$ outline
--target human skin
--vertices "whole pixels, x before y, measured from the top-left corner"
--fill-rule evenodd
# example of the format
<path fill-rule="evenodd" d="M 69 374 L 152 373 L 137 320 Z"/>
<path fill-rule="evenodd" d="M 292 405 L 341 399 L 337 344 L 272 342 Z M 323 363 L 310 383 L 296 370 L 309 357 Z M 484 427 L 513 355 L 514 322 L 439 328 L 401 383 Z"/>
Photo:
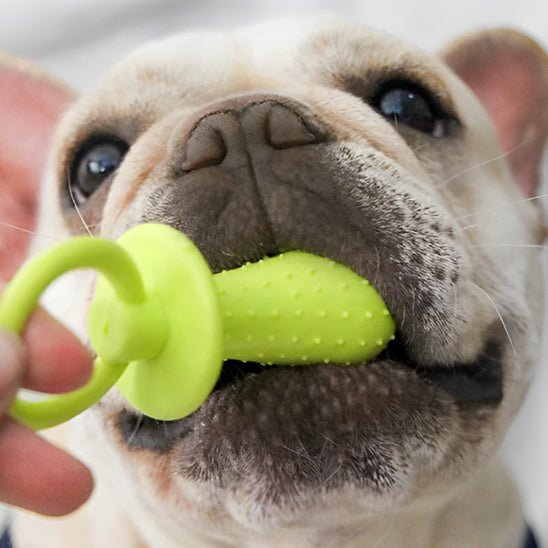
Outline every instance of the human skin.
<path fill-rule="evenodd" d="M 20 387 L 51 393 L 69 391 L 84 385 L 91 373 L 91 355 L 70 332 L 40 308 L 33 315 L 26 329 L 22 339 L 0 328 L 0 501 L 46 515 L 59 516 L 72 512 L 87 500 L 93 488 L 93 479 L 89 470 L 75 458 L 50 443 L 26 427 L 11 419 L 7 414 L 7 410 Z"/>

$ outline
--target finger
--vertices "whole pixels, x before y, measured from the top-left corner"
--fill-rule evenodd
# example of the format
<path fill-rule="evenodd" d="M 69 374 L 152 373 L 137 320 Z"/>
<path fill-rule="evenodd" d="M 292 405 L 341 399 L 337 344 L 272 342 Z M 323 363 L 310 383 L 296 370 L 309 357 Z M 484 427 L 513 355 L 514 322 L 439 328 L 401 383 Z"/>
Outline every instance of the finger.
<path fill-rule="evenodd" d="M 90 352 L 80 343 L 78 339 L 59 322 L 42 309 L 38 307 L 31 317 L 23 335 L 29 354 L 29 365 L 23 382 L 25 387 L 34 390 L 53 393 L 70 391 L 83 385 L 89 380 L 92 369 L 92 357 Z"/>
<path fill-rule="evenodd" d="M 27 360 L 27 356 L 24 347 L 18 338 L 10 332 L 0 329 L 0 416 L 6 410 L 19 387 L 25 371 Z"/>
<path fill-rule="evenodd" d="M 0 424 L 0 499 L 6 503 L 31 510 L 45 515 L 56 516 L 66 515 L 81 506 L 89 497 L 93 488 L 93 479 L 89 470 L 80 462 L 65 452 L 41 438 L 26 427 L 6 417 Z"/>

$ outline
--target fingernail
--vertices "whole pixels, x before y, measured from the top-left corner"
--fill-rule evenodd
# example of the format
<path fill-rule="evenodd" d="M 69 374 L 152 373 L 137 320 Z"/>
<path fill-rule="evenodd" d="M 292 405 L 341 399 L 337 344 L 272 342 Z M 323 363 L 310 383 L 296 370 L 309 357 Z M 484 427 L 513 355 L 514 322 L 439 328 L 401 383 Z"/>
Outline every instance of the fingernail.
<path fill-rule="evenodd" d="M 2 412 L 11 400 L 19 387 L 19 383 L 23 376 L 25 363 L 25 351 L 23 345 L 15 335 L 10 332 L 0 328 L 0 412 Z"/>

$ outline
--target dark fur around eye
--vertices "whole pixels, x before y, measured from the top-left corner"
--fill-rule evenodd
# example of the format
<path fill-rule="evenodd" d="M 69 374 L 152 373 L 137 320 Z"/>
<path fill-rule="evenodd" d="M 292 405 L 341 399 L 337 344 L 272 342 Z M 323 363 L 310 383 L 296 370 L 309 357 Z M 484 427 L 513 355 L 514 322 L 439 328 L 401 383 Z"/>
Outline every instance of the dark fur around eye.
<path fill-rule="evenodd" d="M 419 85 L 402 80 L 391 80 L 380 85 L 370 101 L 371 106 L 381 115 L 394 124 L 398 128 L 402 125 L 437 138 L 448 136 L 456 122 L 455 118 L 446 112 L 431 92 Z"/>
<path fill-rule="evenodd" d="M 71 202 L 80 205 L 84 204 L 98 188 L 110 179 L 121 164 L 129 146 L 126 142 L 114 136 L 106 135 L 104 136 L 95 136 L 87 140 L 79 147 L 74 155 L 68 171 L 67 187 L 70 194 Z"/>

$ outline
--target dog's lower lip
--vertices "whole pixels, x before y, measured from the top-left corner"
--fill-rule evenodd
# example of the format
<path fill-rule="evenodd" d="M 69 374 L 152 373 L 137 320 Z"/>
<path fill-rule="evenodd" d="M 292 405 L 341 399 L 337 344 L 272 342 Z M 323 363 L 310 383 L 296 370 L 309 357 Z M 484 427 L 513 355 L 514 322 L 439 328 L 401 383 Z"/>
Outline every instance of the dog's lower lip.
<path fill-rule="evenodd" d="M 452 401 L 458 405 L 490 405 L 497 404 L 502 399 L 502 347 L 496 340 L 487 341 L 483 352 L 474 363 L 450 366 L 421 367 L 411 362 L 401 361 L 405 354 L 401 344 L 392 344 L 373 361 L 366 364 L 351 366 L 330 365 L 283 367 L 231 361 L 226 363 L 219 381 L 208 400 L 192 415 L 175 421 L 158 421 L 130 411 L 122 411 L 118 418 L 118 429 L 127 447 L 131 449 L 146 449 L 162 453 L 171 449 L 177 440 L 182 440 L 193 434 L 196 428 L 201 429 L 213 416 L 217 416 L 220 401 L 233 401 L 235 414 L 231 420 L 237 419 L 241 412 L 240 406 L 245 406 L 245 397 L 257 382 L 268 399 L 269 387 L 279 386 L 278 376 L 282 374 L 289 387 L 294 371 L 297 384 L 318 377 L 309 375 L 318 367 L 318 376 L 324 378 L 330 368 L 340 368 L 342 379 L 349 376 L 365 380 L 367 390 L 368 375 L 364 375 L 369 368 L 378 371 L 372 375 L 381 375 L 381 371 L 390 371 L 390 377 L 386 379 L 393 388 L 396 382 L 401 393 L 407 392 L 407 382 L 417 391 L 418 382 L 431 397 L 434 392 L 441 401 Z M 416 393 L 417 405 L 422 406 L 421 397 Z M 361 389 L 355 383 L 350 390 Z M 330 376 L 334 381 L 340 375 Z M 382 401 L 392 396 L 382 396 Z M 228 419 L 223 413 L 223 422 Z"/>
<path fill-rule="evenodd" d="M 283 366 L 274 365 L 265 365 L 255 362 L 243 362 L 236 360 L 226 360 L 223 365 L 220 376 L 213 390 L 214 391 L 220 390 L 228 386 L 233 383 L 244 380 L 248 377 L 268 372 Z M 389 349 L 385 349 L 382 353 L 377 356 L 374 361 L 390 359 Z M 282 367 L 310 367 L 325 366 L 325 364 L 311 364 L 304 366 L 305 365 L 284 366 Z M 331 367 L 346 367 L 346 365 L 340 364 L 330 364 Z"/>
<path fill-rule="evenodd" d="M 438 365 L 426 367 L 413 361 L 410 357 L 401 341 L 401 335 L 370 363 L 388 361 L 413 370 L 423 379 L 438 386 L 460 402 L 473 402 L 496 403 L 500 402 L 502 398 L 502 369 L 501 346 L 493 338 L 487 341 L 482 352 L 474 362 L 464 364 Z M 229 360 L 224 363 L 220 377 L 213 391 L 221 390 L 238 382 L 245 382 L 246 378 L 259 374 L 263 374 L 279 367 L 275 365 L 264 365 L 252 362 L 245 363 L 234 360 Z M 334 364 L 326 366 L 323 367 L 345 367 L 347 366 Z M 313 365 L 309 366 L 298 365 L 294 367 L 318 367 Z"/>

